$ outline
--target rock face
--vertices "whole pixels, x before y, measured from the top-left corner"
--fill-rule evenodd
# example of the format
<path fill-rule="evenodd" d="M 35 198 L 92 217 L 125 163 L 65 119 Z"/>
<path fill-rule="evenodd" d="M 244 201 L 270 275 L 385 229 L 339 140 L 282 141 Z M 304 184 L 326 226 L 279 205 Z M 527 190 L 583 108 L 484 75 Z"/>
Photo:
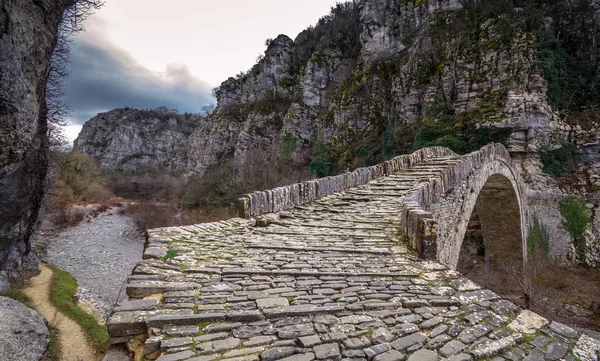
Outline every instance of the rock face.
<path fill-rule="evenodd" d="M 164 168 L 170 169 L 185 168 L 187 160 L 187 144 L 188 138 L 192 131 L 201 124 L 203 117 L 197 115 L 187 114 L 181 115 L 163 108 L 152 110 L 139 110 L 128 108 L 123 108 L 99 114 L 84 124 L 83 129 L 74 143 L 75 148 L 97 159 L 101 168 L 105 170 L 118 171 L 140 171 L 146 168 L 160 169 Z"/>
<path fill-rule="evenodd" d="M 530 159 L 538 144 L 553 136 L 566 140 L 569 127 L 560 124 L 546 97 L 547 88 L 534 53 L 534 39 L 517 29 L 515 37 L 505 38 L 499 22 L 469 24 L 481 28 L 475 38 L 459 24 L 467 22 L 470 9 L 462 9 L 461 2 L 453 0 L 417 1 L 376 0 L 355 2 L 337 6 L 315 26 L 304 31 L 294 40 L 282 35 L 271 41 L 264 57 L 248 72 L 224 81 L 217 92 L 218 102 L 216 110 L 206 122 L 212 125 L 198 128 L 190 138 L 188 168 L 202 174 L 210 166 L 232 160 L 242 174 L 250 156 L 271 163 L 277 160 L 290 142 L 295 149 L 292 155 L 300 162 L 298 155 L 303 148 L 312 149 L 314 161 L 320 145 L 325 145 L 330 161 L 337 162 L 338 171 L 350 167 L 375 164 L 393 155 L 410 152 L 414 145 L 414 131 L 425 119 L 438 117 L 440 112 L 460 115 L 492 130 L 499 140 L 505 140 L 514 154 L 522 156 L 524 165 L 534 168 L 538 164 Z M 447 31 L 442 27 L 449 22 L 458 30 Z M 465 151 L 476 150 L 487 142 L 478 145 Z"/>
<path fill-rule="evenodd" d="M 4 360 L 25 361 L 36 361 L 41 359 L 46 350 L 49 339 L 49 331 L 44 320 L 38 313 L 18 302 L 9 298 L 4 297 L 0 297 L 0 331 L 0 359 Z"/>
<path fill-rule="evenodd" d="M 50 59 L 57 40 L 58 27 L 63 11 L 75 0 L 40 1 L 28 0 L 0 0 L 0 205 L 0 270 L 7 270 L 9 278 L 21 282 L 24 271 L 37 269 L 37 260 L 29 239 L 36 224 L 44 192 L 47 168 L 47 108 L 45 100 L 45 88 Z"/>

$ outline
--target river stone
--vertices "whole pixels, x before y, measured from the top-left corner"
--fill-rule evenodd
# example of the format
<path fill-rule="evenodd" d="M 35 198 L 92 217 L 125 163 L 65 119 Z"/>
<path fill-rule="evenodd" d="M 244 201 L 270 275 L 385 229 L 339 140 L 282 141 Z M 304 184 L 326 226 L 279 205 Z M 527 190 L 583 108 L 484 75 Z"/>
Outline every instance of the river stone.
<path fill-rule="evenodd" d="M 25 361 L 39 361 L 46 350 L 49 339 L 49 331 L 43 318 L 35 311 L 12 299 L 0 296 L 0 360 Z"/>

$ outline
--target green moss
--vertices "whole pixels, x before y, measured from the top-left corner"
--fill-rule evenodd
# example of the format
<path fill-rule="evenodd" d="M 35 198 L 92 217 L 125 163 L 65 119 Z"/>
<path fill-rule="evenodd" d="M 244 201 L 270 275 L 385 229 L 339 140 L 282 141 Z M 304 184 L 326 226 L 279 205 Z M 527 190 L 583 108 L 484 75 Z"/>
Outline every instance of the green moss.
<path fill-rule="evenodd" d="M 53 274 L 51 283 L 50 300 L 54 307 L 77 323 L 80 326 L 86 337 L 97 352 L 103 353 L 108 349 L 107 341 L 109 336 L 105 327 L 97 323 L 96 319 L 84 311 L 76 305 L 75 295 L 78 287 L 77 280 L 67 272 L 60 269 L 54 266 L 49 266 L 52 270 Z"/>
<path fill-rule="evenodd" d="M 163 261 L 165 261 L 165 262 L 171 259 L 174 259 L 177 255 L 177 251 L 175 250 L 169 249 L 171 250 L 168 250 L 166 255 L 163 257 Z"/>

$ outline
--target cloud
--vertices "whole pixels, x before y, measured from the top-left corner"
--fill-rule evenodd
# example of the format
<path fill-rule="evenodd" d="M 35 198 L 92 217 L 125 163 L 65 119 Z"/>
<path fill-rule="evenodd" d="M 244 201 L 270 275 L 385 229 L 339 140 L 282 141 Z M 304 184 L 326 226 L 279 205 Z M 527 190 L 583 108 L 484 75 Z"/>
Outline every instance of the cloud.
<path fill-rule="evenodd" d="M 193 77 L 186 65 L 170 65 L 165 72 L 154 72 L 142 66 L 125 51 L 106 41 L 102 36 L 100 31 L 88 31 L 74 40 L 71 51 L 71 61 L 69 65 L 71 76 L 65 80 L 65 101 L 71 110 L 70 122 L 77 124 L 82 124 L 98 113 L 125 106 L 137 108 L 155 108 L 161 106 L 177 109 L 181 112 L 198 112 L 205 105 L 216 102 L 210 94 L 210 84 Z"/>

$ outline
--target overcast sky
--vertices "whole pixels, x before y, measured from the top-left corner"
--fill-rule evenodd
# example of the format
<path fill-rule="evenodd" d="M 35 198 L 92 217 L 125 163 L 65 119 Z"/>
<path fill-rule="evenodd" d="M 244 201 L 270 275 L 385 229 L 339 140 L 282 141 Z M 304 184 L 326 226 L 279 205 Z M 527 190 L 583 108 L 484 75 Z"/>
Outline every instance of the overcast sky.
<path fill-rule="evenodd" d="M 169 0 L 105 0 L 105 5 L 85 22 L 86 31 L 76 36 L 73 43 L 70 68 L 72 75 L 66 82 L 66 102 L 71 109 L 71 125 L 67 129 L 67 138 L 74 139 L 85 121 L 99 113 L 119 107 L 153 108 L 165 106 L 184 112 L 198 112 L 205 105 L 216 102 L 211 96 L 211 90 L 229 77 L 253 67 L 259 54 L 264 53 L 266 39 L 285 34 L 292 38 L 327 13 L 337 0 Z"/>

